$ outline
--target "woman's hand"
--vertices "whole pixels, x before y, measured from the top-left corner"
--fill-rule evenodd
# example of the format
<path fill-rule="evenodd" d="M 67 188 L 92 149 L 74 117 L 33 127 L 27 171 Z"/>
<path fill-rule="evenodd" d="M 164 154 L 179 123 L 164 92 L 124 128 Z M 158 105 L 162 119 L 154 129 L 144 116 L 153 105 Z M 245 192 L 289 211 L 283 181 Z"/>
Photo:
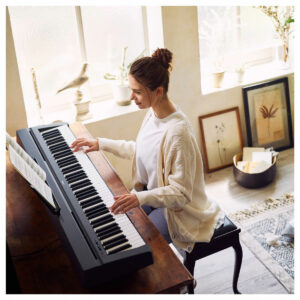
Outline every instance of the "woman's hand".
<path fill-rule="evenodd" d="M 114 204 L 110 207 L 110 210 L 115 214 L 121 213 L 125 213 L 131 209 L 139 206 L 139 202 L 137 197 L 136 194 L 123 194 L 125 195 L 115 196 L 114 198 L 115 200 Z"/>
<path fill-rule="evenodd" d="M 85 146 L 88 147 L 84 149 L 83 152 L 85 153 L 93 151 L 95 151 L 99 150 L 99 146 L 98 141 L 97 139 L 79 138 L 77 138 L 70 146 L 70 148 L 74 148 L 73 151 L 74 152 L 79 151 L 81 147 Z"/>

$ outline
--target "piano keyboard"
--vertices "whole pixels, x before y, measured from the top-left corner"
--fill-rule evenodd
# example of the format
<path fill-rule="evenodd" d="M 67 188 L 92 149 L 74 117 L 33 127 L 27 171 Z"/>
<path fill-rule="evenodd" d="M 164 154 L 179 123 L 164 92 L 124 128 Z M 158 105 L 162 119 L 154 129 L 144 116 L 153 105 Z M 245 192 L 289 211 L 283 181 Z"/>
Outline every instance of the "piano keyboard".
<path fill-rule="evenodd" d="M 75 139 L 71 130 L 67 125 L 63 125 L 54 129 L 43 131 L 42 136 L 48 147 L 60 170 L 63 174 L 76 199 L 79 203 L 92 228 L 96 234 L 99 241 L 105 250 L 107 254 L 111 254 L 139 247 L 145 245 L 145 243 L 129 219 L 126 214 L 113 215 L 109 209 L 114 202 L 113 195 L 91 161 L 85 153 L 81 152 L 74 152 L 69 148 Z"/>

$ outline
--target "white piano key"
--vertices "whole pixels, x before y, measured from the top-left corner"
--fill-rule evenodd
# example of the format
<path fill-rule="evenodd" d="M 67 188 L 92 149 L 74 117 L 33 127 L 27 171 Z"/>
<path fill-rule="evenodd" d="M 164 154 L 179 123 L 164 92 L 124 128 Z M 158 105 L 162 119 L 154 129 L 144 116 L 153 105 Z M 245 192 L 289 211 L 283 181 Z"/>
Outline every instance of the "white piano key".
<path fill-rule="evenodd" d="M 105 251 L 109 254 L 115 250 L 119 248 L 120 248 L 125 245 L 130 244 L 130 242 L 125 242 L 123 243 L 118 245 L 107 250 Z M 132 246 L 126 249 L 127 250 L 132 249 Z"/>
<path fill-rule="evenodd" d="M 89 221 L 90 223 L 94 221 L 95 220 L 97 220 L 106 217 L 104 216 L 108 216 L 112 214 L 108 212 L 109 213 L 106 213 L 102 215 L 95 217 L 91 219 L 89 219 Z"/>
<path fill-rule="evenodd" d="M 113 239 L 124 234 L 125 233 L 121 232 L 120 233 L 113 235 L 107 238 L 101 240 L 100 238 L 101 243 L 104 243 Z"/>
<path fill-rule="evenodd" d="M 88 178 L 102 199 L 104 204 L 109 208 L 113 205 L 114 201 L 113 195 L 92 163 L 86 154 L 81 151 L 72 153 L 77 158 L 78 162 L 87 175 Z M 114 215 L 112 214 L 116 220 L 100 226 L 93 229 L 95 230 L 106 227 L 114 223 L 118 224 L 131 245 L 132 245 L 132 248 L 136 248 L 140 246 L 145 245 L 145 243 L 131 222 L 125 214 Z M 62 126 L 58 128 L 60 132 L 69 146 L 72 144 L 75 139 L 73 134 L 67 126 Z M 97 208 L 96 207 L 102 203 L 97 203 L 83 209 L 84 211 L 93 207 Z M 91 197 L 84 199 L 79 202 L 81 204 L 95 196 L 91 196 Z M 75 173 L 76 171 L 67 174 Z M 122 251 L 128 250 L 127 248 Z M 109 250 L 112 251 L 113 248 Z M 120 245 L 117 246 L 120 247 Z"/>

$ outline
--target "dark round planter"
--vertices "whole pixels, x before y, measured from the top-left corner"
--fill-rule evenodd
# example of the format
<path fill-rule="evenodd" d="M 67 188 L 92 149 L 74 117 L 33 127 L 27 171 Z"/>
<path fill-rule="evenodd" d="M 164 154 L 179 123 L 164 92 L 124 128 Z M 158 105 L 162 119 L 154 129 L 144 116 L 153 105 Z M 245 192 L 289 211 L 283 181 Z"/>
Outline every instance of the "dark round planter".
<path fill-rule="evenodd" d="M 273 157 L 273 163 L 270 168 L 269 168 L 263 172 L 259 173 L 252 174 L 246 173 L 240 170 L 236 167 L 238 160 L 239 162 L 242 158 L 242 153 L 238 153 L 240 154 L 235 155 L 233 159 L 234 163 L 233 164 L 233 170 L 234 176 L 237 182 L 242 186 L 248 188 L 259 188 L 267 185 L 273 181 L 275 177 L 276 173 L 276 161 L 277 161 L 276 157 Z"/>

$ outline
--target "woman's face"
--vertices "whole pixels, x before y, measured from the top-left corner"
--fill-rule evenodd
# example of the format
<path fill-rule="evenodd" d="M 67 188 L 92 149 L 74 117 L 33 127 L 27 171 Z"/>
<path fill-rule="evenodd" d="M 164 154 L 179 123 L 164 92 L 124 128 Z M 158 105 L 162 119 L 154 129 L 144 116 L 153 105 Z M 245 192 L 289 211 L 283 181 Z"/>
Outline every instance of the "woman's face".
<path fill-rule="evenodd" d="M 133 100 L 137 106 L 141 109 L 148 108 L 152 106 L 153 105 L 154 95 L 155 93 L 151 91 L 147 88 L 142 85 L 137 81 L 135 79 L 132 75 L 129 75 L 129 84 L 131 91 L 131 95 L 130 100 Z"/>

